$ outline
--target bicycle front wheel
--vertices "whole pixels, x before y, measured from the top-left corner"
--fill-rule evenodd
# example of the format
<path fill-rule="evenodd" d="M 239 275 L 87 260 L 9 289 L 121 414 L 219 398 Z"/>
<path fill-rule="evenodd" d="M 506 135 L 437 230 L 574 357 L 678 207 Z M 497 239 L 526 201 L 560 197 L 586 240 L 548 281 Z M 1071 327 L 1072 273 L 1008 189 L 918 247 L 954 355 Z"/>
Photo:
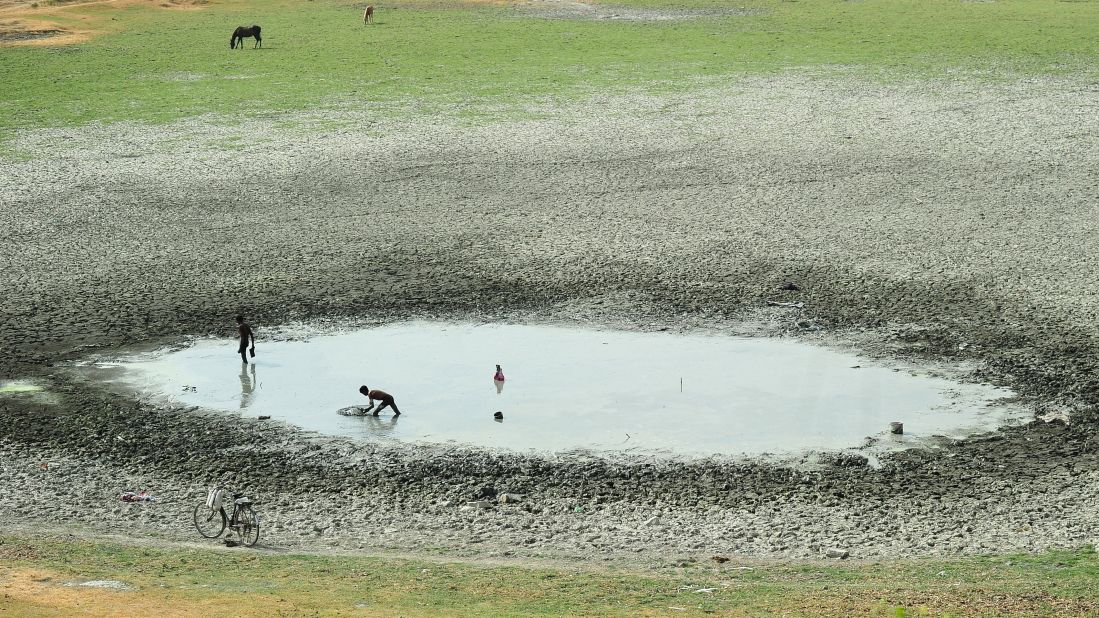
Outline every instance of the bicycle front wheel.
<path fill-rule="evenodd" d="M 215 511 L 208 508 L 204 502 L 195 507 L 194 512 L 194 521 L 196 528 L 201 535 L 206 538 L 217 538 L 225 530 L 226 524 L 226 517 L 223 509 L 219 509 Z"/>
<path fill-rule="evenodd" d="M 238 513 L 237 530 L 243 546 L 250 547 L 254 546 L 259 540 L 260 529 L 258 516 L 250 505 L 242 505 Z"/>

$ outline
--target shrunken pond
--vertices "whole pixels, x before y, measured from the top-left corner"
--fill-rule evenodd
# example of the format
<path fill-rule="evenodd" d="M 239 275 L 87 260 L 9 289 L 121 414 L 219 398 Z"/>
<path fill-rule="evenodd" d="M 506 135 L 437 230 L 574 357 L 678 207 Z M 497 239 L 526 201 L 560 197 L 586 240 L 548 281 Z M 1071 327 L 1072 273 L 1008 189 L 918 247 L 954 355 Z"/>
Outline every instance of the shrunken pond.
<path fill-rule="evenodd" d="M 259 341 L 253 364 L 243 366 L 233 340 L 200 339 L 185 348 L 123 357 L 96 366 L 113 368 L 112 382 L 176 403 L 255 416 L 265 415 L 325 434 L 406 441 L 456 442 L 485 447 L 555 451 L 574 449 L 659 451 L 685 455 L 788 453 L 864 446 L 868 437 L 903 441 L 934 435 L 958 436 L 999 426 L 1018 413 L 990 401 L 1011 393 L 988 386 L 963 384 L 875 366 L 860 357 L 790 340 L 596 330 L 550 326 L 493 325 L 411 322 L 285 341 Z M 363 384 L 393 394 L 402 414 L 395 418 L 387 408 L 379 417 L 341 416 L 339 410 L 368 403 L 357 389 Z M 904 437 L 887 436 L 891 421 L 904 422 Z M 494 382 L 495 364 L 501 364 L 507 381 Z"/>

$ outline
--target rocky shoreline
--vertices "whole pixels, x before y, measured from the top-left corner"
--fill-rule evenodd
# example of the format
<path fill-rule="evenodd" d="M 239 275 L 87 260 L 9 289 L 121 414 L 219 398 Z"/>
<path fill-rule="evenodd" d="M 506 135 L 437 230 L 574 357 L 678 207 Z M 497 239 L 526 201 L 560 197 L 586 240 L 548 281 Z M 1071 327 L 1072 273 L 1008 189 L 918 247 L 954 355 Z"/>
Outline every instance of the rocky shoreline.
<path fill-rule="evenodd" d="M 208 117 L 157 128 L 127 125 L 29 132 L 16 143 L 30 158 L 1 163 L 0 260 L 9 276 L 0 299 L 0 376 L 40 380 L 51 397 L 0 396 L 0 525 L 18 527 L 32 522 L 191 540 L 189 513 L 209 483 L 225 477 L 256 495 L 270 546 L 639 562 L 654 565 L 711 555 L 809 558 L 841 546 L 855 558 L 1035 550 L 1094 542 L 1099 518 L 1087 505 L 1099 489 L 1099 445 L 1093 437 L 1099 400 L 1094 295 L 1088 291 L 1099 269 L 1088 257 L 1097 230 L 1092 211 L 1099 149 L 1069 139 L 1099 119 L 1081 114 L 1095 85 L 1065 79 L 985 85 L 964 82 L 879 85 L 784 75 L 658 100 L 638 96 L 599 101 L 601 112 L 549 109 L 546 119 L 472 128 L 346 112 L 347 123 L 368 122 L 371 130 L 279 130 L 275 118 L 228 124 Z M 1067 410 L 1070 424 L 1042 422 L 890 456 L 876 470 L 842 458 L 806 467 L 730 461 L 618 461 L 579 455 L 556 458 L 445 448 L 399 448 L 318 437 L 285 426 L 154 407 L 73 379 L 60 366 L 94 351 L 229 331 L 238 310 L 265 324 L 332 319 L 380 322 L 412 318 L 560 319 L 629 328 L 716 329 L 850 342 L 867 354 L 972 365 L 971 378 L 1013 388 L 1037 412 Z M 523 495 L 521 502 L 462 509 L 485 487 Z M 235 153 L 216 148 L 217 139 L 242 131 L 265 135 L 265 142 Z M 148 488 L 159 500 L 142 506 L 117 502 L 118 492 Z M 799 312 L 769 306 L 767 301 L 805 303 Z"/>

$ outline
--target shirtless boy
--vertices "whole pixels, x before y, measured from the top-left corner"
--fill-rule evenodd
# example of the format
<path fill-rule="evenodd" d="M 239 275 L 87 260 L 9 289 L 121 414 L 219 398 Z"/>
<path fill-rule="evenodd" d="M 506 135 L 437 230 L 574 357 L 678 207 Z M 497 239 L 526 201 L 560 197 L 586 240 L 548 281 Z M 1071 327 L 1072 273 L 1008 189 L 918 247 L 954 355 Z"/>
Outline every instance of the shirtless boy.
<path fill-rule="evenodd" d="M 376 400 L 382 402 L 380 406 L 373 412 L 373 416 L 378 416 L 381 410 L 387 407 L 392 407 L 395 417 L 401 414 L 395 403 L 393 396 L 383 391 L 375 389 L 371 390 L 365 384 L 358 389 L 360 393 L 368 397 L 370 401 L 370 405 L 363 412 L 369 412 L 374 406 Z"/>

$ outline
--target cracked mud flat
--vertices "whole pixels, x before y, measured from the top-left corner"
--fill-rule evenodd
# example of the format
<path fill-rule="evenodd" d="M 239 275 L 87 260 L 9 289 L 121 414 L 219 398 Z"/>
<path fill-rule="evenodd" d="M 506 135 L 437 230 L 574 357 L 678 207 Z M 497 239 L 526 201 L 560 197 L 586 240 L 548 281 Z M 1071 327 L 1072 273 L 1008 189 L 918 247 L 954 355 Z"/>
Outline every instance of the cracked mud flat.
<path fill-rule="evenodd" d="M 438 118 L 396 118 L 383 108 L 249 119 L 201 118 L 165 126 L 120 125 L 25 132 L 12 145 L 33 160 L 0 163 L 0 258 L 6 278 L 0 299 L 0 369 L 5 379 L 37 379 L 49 395 L 0 396 L 0 522 L 10 530 L 37 521 L 66 528 L 193 540 L 188 512 L 215 478 L 230 477 L 258 498 L 266 544 L 287 547 L 443 552 L 448 555 L 607 559 L 654 565 L 708 555 L 813 557 L 836 545 L 860 558 L 1042 549 L 1096 542 L 1099 465 L 1094 408 L 1097 400 L 1095 263 L 1099 150 L 1096 84 L 1070 79 L 928 82 L 883 86 L 842 78 L 794 74 L 712 84 L 689 96 L 596 98 L 573 108 L 530 107 L 543 119 L 469 128 Z M 748 461 L 595 458 L 573 453 L 556 459 L 442 447 L 398 448 L 314 436 L 280 424 L 231 419 L 128 401 L 49 365 L 125 345 L 167 343 L 187 334 L 232 334 L 232 316 L 242 309 L 259 329 L 298 320 L 379 323 L 414 317 L 584 323 L 639 330 L 707 328 L 738 334 L 781 334 L 843 345 L 896 362 L 910 362 L 1014 388 L 1035 412 L 1068 411 L 1072 423 L 1039 423 L 890 456 L 875 470 L 845 456 L 818 456 L 795 466 Z M 464 511 L 457 506 L 484 485 L 527 495 L 519 504 Z M 145 488 L 159 498 L 153 505 L 123 504 L 117 494 Z M 767 307 L 766 300 L 805 302 L 804 311 Z M 783 280 L 797 281 L 800 292 L 777 290 Z M 242 150 L 220 146 L 243 135 Z"/>
<path fill-rule="evenodd" d="M 719 17 L 759 15 L 765 13 L 766 9 L 734 7 L 714 8 L 653 8 L 597 3 L 590 3 L 567 0 L 536 0 L 514 5 L 515 12 L 525 17 L 534 17 L 546 19 L 583 20 L 658 21 L 679 21 Z"/>

